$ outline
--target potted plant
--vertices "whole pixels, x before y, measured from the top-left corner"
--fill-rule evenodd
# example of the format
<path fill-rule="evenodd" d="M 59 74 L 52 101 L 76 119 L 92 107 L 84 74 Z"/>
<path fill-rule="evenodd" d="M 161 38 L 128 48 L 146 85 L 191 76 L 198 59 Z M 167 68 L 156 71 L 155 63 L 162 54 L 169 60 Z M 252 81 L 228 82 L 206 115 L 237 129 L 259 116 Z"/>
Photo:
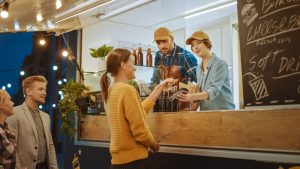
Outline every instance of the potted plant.
<path fill-rule="evenodd" d="M 87 110 L 88 104 L 88 98 L 85 93 L 90 89 L 83 84 L 77 83 L 73 80 L 71 80 L 64 84 L 61 89 L 63 93 L 63 99 L 59 101 L 60 116 L 59 116 L 62 122 L 61 123 L 61 128 L 65 135 L 70 136 L 74 136 L 75 130 L 74 122 L 75 120 L 75 114 L 79 116 L 79 117 L 83 117 L 85 112 L 81 112 L 85 109 Z"/>
<path fill-rule="evenodd" d="M 105 56 L 114 48 L 111 46 L 106 46 L 105 44 L 100 47 L 98 48 L 89 48 L 90 52 L 90 55 L 95 58 L 99 58 L 103 60 L 105 59 Z"/>
<path fill-rule="evenodd" d="M 138 92 L 140 95 L 140 90 L 136 80 L 132 79 L 133 80 L 129 80 L 128 84 L 132 85 Z"/>

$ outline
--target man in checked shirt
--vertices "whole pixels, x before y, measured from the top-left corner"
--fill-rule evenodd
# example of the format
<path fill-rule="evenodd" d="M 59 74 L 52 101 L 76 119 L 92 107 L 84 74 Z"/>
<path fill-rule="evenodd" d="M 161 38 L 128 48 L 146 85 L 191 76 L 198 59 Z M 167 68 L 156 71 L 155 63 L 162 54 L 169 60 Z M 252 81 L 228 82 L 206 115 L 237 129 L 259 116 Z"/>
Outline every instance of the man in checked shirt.
<path fill-rule="evenodd" d="M 190 52 L 179 46 L 174 43 L 174 37 L 173 32 L 169 29 L 165 27 L 159 27 L 154 33 L 154 40 L 156 43 L 159 50 L 156 54 L 154 64 L 155 66 L 151 83 L 152 86 L 159 84 L 161 80 L 168 78 L 172 78 L 177 79 L 181 82 L 186 84 L 190 81 L 192 82 L 196 82 L 196 68 L 198 64 L 196 59 L 194 55 Z"/>

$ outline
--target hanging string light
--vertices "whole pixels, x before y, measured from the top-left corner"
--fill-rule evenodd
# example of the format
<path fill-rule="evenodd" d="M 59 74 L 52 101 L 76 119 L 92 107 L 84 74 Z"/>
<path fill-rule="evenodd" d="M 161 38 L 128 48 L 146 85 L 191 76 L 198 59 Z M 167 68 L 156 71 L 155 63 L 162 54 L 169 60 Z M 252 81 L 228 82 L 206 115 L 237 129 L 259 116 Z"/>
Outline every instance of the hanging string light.
<path fill-rule="evenodd" d="M 20 75 L 23 76 L 25 75 L 25 73 L 22 69 L 22 71 L 20 71 Z"/>
<path fill-rule="evenodd" d="M 62 4 L 61 0 L 56 0 L 56 9 L 57 9 L 61 8 Z"/>
<path fill-rule="evenodd" d="M 7 18 L 9 15 L 8 11 L 9 7 L 9 3 L 8 2 L 4 2 L 3 9 L 2 9 L 0 14 L 2 18 Z"/>
<path fill-rule="evenodd" d="M 62 85 L 62 81 L 60 80 L 59 79 L 57 83 L 59 84 L 57 85 Z"/>
<path fill-rule="evenodd" d="M 58 68 L 55 64 L 52 68 L 55 72 Z"/>
<path fill-rule="evenodd" d="M 42 36 L 39 42 L 40 44 L 40 45 L 44 46 L 46 43 L 46 41 L 44 37 Z"/>
<path fill-rule="evenodd" d="M 66 46 L 67 46 L 68 55 L 67 59 L 68 57 L 68 60 L 73 62 L 74 63 L 75 63 L 77 70 L 79 73 L 80 77 L 82 80 L 83 81 L 84 81 L 84 77 L 83 73 L 76 60 L 76 58 L 74 54 L 69 46 L 69 43 L 68 43 L 66 38 L 65 37 L 63 33 L 62 36 L 62 37 L 64 41 Z"/>
<path fill-rule="evenodd" d="M 41 14 L 37 14 L 36 18 L 38 22 L 40 22 L 44 19 L 43 18 Z"/>
<path fill-rule="evenodd" d="M 64 56 L 62 57 L 67 57 L 69 54 L 67 50 L 63 50 L 62 55 Z"/>

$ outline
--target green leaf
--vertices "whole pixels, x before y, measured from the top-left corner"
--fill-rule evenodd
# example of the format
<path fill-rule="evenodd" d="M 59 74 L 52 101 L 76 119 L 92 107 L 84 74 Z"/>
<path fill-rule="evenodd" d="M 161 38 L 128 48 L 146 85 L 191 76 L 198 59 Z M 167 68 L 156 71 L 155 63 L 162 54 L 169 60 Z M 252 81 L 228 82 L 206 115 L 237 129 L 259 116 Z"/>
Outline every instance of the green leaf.
<path fill-rule="evenodd" d="M 75 131 L 74 126 L 75 128 L 75 117 L 76 113 L 79 117 L 82 115 L 78 114 L 80 108 L 76 105 L 75 101 L 76 99 L 84 94 L 84 92 L 89 90 L 90 89 L 83 84 L 77 83 L 73 80 L 69 80 L 66 84 L 62 85 L 61 91 L 62 89 L 64 96 L 64 98 L 58 102 L 60 111 L 59 117 L 62 121 L 61 126 L 61 130 L 66 136 L 70 136 L 72 138 L 74 135 Z"/>
<path fill-rule="evenodd" d="M 112 46 L 106 46 L 105 44 L 100 47 L 98 48 L 89 48 L 90 52 L 90 55 L 95 58 L 99 58 L 104 59 L 113 48 Z"/>

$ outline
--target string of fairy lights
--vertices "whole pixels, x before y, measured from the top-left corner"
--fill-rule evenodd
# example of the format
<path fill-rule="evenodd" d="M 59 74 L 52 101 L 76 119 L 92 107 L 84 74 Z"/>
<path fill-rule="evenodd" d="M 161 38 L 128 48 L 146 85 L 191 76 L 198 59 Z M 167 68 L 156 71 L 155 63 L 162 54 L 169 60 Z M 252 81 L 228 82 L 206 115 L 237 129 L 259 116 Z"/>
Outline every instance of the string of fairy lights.
<path fill-rule="evenodd" d="M 0 86 L 2 86 L 1 89 L 6 90 L 7 88 L 11 88 L 12 87 L 12 83 L 10 82 L 6 83 L 8 84 L 1 84 Z M 65 78 L 62 79 L 57 81 L 58 86 L 59 85 L 61 85 L 64 83 L 62 82 L 67 82 L 67 79 Z M 57 65 L 53 65 L 52 68 L 53 71 L 57 71 L 58 70 L 58 66 Z M 26 72 L 23 70 L 22 70 L 19 72 L 20 76 L 25 76 Z M 8 71 L 17 71 L 20 69 L 11 69 Z M 5 72 L 9 72 L 6 70 L 0 70 L 0 73 Z"/>
<path fill-rule="evenodd" d="M 61 36 L 63 39 L 64 44 L 62 49 L 61 52 L 58 52 L 60 56 L 67 59 L 68 61 L 72 61 L 76 62 L 77 66 L 78 66 L 74 55 L 70 47 L 66 38 L 63 34 Z M 35 65 L 26 65 L 25 67 L 20 69 L 21 68 L 0 69 L 0 73 L 14 72 L 19 71 L 19 74 L 21 78 L 26 76 L 27 75 L 28 75 L 27 69 L 28 70 L 34 66 Z M 38 40 L 38 44 L 39 44 L 41 48 L 47 46 L 48 41 L 46 37 L 46 36 L 55 35 L 52 33 L 48 33 L 44 34 L 37 34 L 34 36 L 39 36 Z M 2 82 L 2 84 L 0 84 L 1 89 L 5 90 L 9 90 L 14 87 L 17 88 L 19 84 L 19 80 L 14 82 L 10 81 L 11 82 Z M 55 72 L 60 70 L 60 65 L 50 63 L 42 66 L 46 70 L 55 71 Z M 57 85 L 60 86 L 67 82 L 67 78 L 61 78 L 57 79 Z M 59 99 L 63 99 L 63 93 L 60 89 L 60 87 L 58 89 L 58 93 Z M 56 108 L 57 104 L 56 103 L 52 103 L 51 107 Z M 41 109 L 44 107 L 41 105 L 39 105 L 39 108 Z M 14 78 L 17 79 L 19 78 Z"/>

